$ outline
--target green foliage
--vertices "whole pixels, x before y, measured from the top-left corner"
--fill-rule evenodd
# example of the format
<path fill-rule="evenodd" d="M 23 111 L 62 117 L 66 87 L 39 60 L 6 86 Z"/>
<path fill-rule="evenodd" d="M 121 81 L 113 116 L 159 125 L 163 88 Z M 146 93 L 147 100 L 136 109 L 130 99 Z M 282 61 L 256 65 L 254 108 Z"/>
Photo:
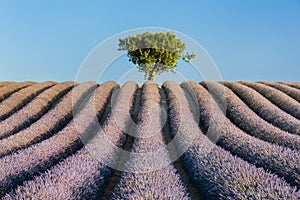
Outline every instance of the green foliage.
<path fill-rule="evenodd" d="M 117 50 L 122 50 L 126 51 L 129 58 L 129 61 L 138 66 L 139 72 L 145 72 L 145 79 L 151 80 L 155 80 L 156 76 L 168 71 L 175 72 L 175 67 L 177 66 L 177 62 L 180 58 L 185 61 L 188 62 L 197 55 L 193 53 L 183 53 L 186 47 L 184 43 L 172 32 L 158 32 L 154 33 L 148 32 L 144 32 L 146 33 L 129 36 L 123 39 L 119 39 L 119 49 Z"/>

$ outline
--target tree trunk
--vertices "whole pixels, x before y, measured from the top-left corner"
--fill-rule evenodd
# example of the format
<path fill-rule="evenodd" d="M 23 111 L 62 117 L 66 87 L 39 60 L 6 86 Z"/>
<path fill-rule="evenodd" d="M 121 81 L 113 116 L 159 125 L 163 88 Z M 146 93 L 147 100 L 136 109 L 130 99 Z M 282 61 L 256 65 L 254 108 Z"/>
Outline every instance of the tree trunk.
<path fill-rule="evenodd" d="M 155 81 L 156 75 L 156 73 L 155 72 L 151 72 L 151 74 L 149 76 L 148 80 Z"/>
<path fill-rule="evenodd" d="M 159 65 L 159 63 L 155 63 L 154 67 L 153 68 L 150 73 L 150 74 L 148 78 L 148 80 L 155 81 L 155 80 L 157 73 Z"/>

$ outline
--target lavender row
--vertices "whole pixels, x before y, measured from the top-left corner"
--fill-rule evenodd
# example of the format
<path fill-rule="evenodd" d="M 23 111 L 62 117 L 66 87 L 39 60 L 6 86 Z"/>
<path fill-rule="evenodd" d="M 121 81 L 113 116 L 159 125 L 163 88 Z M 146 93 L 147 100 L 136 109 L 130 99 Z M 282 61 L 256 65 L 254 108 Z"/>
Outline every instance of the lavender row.
<path fill-rule="evenodd" d="M 31 124 L 37 120 L 47 112 L 53 105 L 57 100 L 61 98 L 64 94 L 68 92 L 75 83 L 73 82 L 64 82 L 66 83 L 61 83 L 53 86 L 40 94 L 36 97 L 29 103 L 20 110 L 1 122 L 0 123 L 1 130 L 0 131 L 0 135 L 5 136 L 11 135 L 27 127 Z"/>
<path fill-rule="evenodd" d="M 258 82 L 260 83 L 270 86 L 279 90 L 285 93 L 291 97 L 299 102 L 300 102 L 300 90 L 297 89 L 284 84 L 279 83 L 275 82 L 269 82 L 262 81 Z"/>
<path fill-rule="evenodd" d="M 133 97 L 137 88 L 136 82 L 126 82 L 121 89 L 117 88 L 113 91 L 112 98 L 115 102 L 108 102 L 112 104 L 112 110 L 108 115 L 105 122 L 101 127 L 94 138 L 88 142 L 86 146 L 78 151 L 74 154 L 52 168 L 41 176 L 37 176 L 34 180 L 26 182 L 10 193 L 3 199 L 23 199 L 28 197 L 35 199 L 43 199 L 47 198 L 54 199 L 96 199 L 103 195 L 106 186 L 113 171 L 106 163 L 105 159 L 111 159 L 111 162 L 118 162 L 117 152 L 108 145 L 112 144 L 117 145 L 122 145 L 125 143 L 125 139 L 123 131 L 121 130 L 128 129 L 128 120 L 130 117 L 129 111 L 133 102 Z M 107 88 L 102 90 L 95 91 L 100 95 L 96 99 L 96 104 L 107 98 L 105 97 L 111 89 Z M 115 136 L 114 141 L 108 141 L 106 135 L 111 134 Z M 121 116 L 120 123 L 116 124 L 115 119 Z M 39 188 L 47 188 L 47 190 L 42 190 Z M 100 106 L 97 106 L 100 110 Z"/>
<path fill-rule="evenodd" d="M 4 82 L 0 82 L 0 87 L 7 86 L 10 84 L 15 83 L 16 82 L 5 81 Z"/>
<path fill-rule="evenodd" d="M 48 82 L 37 83 L 31 86 L 25 88 L 11 95 L 10 97 L 5 100 L 1 102 L 0 107 L 1 105 L 0 116 L 0 121 L 4 120 L 5 119 L 10 115 L 17 111 L 29 102 L 36 96 L 56 83 L 52 82 L 48 81 Z"/>
<path fill-rule="evenodd" d="M 25 183 L 6 195 L 1 199 L 6 200 L 42 199 L 74 199 L 72 200 L 88 199 L 92 200 L 97 198 L 107 182 L 107 178 L 111 175 L 111 169 L 92 156 L 84 147 L 75 154 L 69 157 L 40 176 L 36 176 L 33 180 L 25 182 Z"/>
<path fill-rule="evenodd" d="M 36 83 L 29 81 L 25 81 L 27 82 L 14 83 L 4 86 L 0 88 L 0 102 L 4 100 L 4 99 L 8 97 L 15 92 L 21 89 L 29 86 L 34 84 Z"/>
<path fill-rule="evenodd" d="M 300 82 L 278 82 L 289 86 L 290 86 L 297 89 L 300 89 Z"/>
<path fill-rule="evenodd" d="M 205 87 L 209 87 L 208 90 L 212 95 L 216 90 L 214 97 L 217 102 L 220 97 L 217 93 L 223 92 L 227 95 L 225 95 L 226 107 L 226 115 L 231 121 L 235 125 L 250 135 L 273 144 L 276 144 L 281 146 L 288 147 L 295 150 L 300 150 L 300 137 L 296 135 L 291 134 L 276 127 L 266 121 L 260 117 L 252 110 L 234 93 L 229 89 L 220 84 L 215 83 L 211 82 L 200 83 Z"/>
<path fill-rule="evenodd" d="M 183 153 L 182 159 L 184 162 L 184 166 L 191 179 L 198 188 L 207 199 L 294 199 L 298 199 L 299 195 L 296 192 L 296 188 L 291 186 L 281 179 L 276 176 L 265 171 L 261 168 L 257 168 L 241 159 L 232 155 L 227 151 L 214 144 L 203 134 L 194 120 L 193 115 L 189 109 L 189 105 L 184 93 L 178 84 L 172 81 L 166 81 L 163 86 L 167 93 L 169 105 L 169 115 L 171 130 L 179 151 Z M 175 139 L 177 136 L 180 139 Z"/>
<path fill-rule="evenodd" d="M 1 140 L 0 141 L 1 146 L 0 151 L 0 157 L 2 157 L 13 152 L 17 150 L 38 142 L 51 136 L 56 133 L 60 130 L 72 119 L 74 106 L 79 106 L 79 105 L 84 99 L 87 94 L 96 87 L 96 83 L 92 82 L 86 82 L 88 83 L 81 84 L 75 87 L 54 107 L 47 113 L 42 117 L 30 126 L 23 130 L 15 134 Z M 72 102 L 74 105 L 72 107 Z"/>
<path fill-rule="evenodd" d="M 24 181 L 33 178 L 34 175 L 38 175 L 65 158 L 83 146 L 80 140 L 80 135 L 85 133 L 85 131 L 91 124 L 91 118 L 86 114 L 91 112 L 91 108 L 87 106 L 87 112 L 85 108 L 64 128 L 52 137 L 37 144 L 31 146 L 25 149 L 23 149 L 15 153 L 1 158 L 0 163 L 1 172 L 0 177 L 0 196 Z M 72 95 L 77 96 L 87 95 L 87 91 L 90 91 L 90 88 L 94 88 L 95 83 L 87 82 L 75 87 L 77 93 Z"/>
<path fill-rule="evenodd" d="M 273 104 L 259 93 L 257 92 L 253 89 L 239 83 L 235 82 L 224 81 L 223 84 L 229 88 L 246 103 L 249 107 L 250 108 L 261 117 L 267 121 L 275 126 L 276 126 L 283 130 L 293 134 L 300 135 L 300 121 L 283 111 Z"/>
<path fill-rule="evenodd" d="M 279 107 L 282 110 L 293 116 L 299 120 L 300 118 L 300 103 L 286 94 L 276 89 L 269 86 L 259 83 L 244 81 L 239 82 L 251 88 L 252 88 L 261 94 L 275 105 Z"/>
<path fill-rule="evenodd" d="M 161 115 L 164 113 L 160 103 L 160 96 L 157 84 L 151 81 L 144 83 L 142 92 L 141 107 L 138 117 L 138 121 L 134 135 L 135 139 L 128 159 L 124 167 L 124 172 L 122 173 L 117 185 L 111 194 L 110 199 L 138 199 L 142 198 L 149 199 L 191 199 L 184 184 L 181 179 L 179 174 L 172 164 L 165 143 L 162 130 L 165 122 L 166 115 Z"/>
<path fill-rule="evenodd" d="M 206 89 L 197 83 L 192 81 L 187 81 L 182 84 L 182 87 L 191 94 L 195 95 L 197 99 L 199 107 L 199 112 L 202 117 L 200 118 L 200 122 L 207 131 L 206 134 L 209 138 L 212 132 L 213 133 L 218 135 L 217 144 L 220 146 L 250 163 L 255 165 L 258 167 L 262 167 L 266 170 L 276 174 L 279 176 L 284 178 L 289 183 L 300 188 L 300 155 L 299 151 L 294 151 L 290 149 L 268 143 L 247 134 L 235 126 L 230 121 L 219 108 L 218 104 L 214 100 L 210 92 L 214 95 L 223 95 L 220 92 L 224 86 L 214 82 L 205 82 L 209 88 L 209 93 Z"/>

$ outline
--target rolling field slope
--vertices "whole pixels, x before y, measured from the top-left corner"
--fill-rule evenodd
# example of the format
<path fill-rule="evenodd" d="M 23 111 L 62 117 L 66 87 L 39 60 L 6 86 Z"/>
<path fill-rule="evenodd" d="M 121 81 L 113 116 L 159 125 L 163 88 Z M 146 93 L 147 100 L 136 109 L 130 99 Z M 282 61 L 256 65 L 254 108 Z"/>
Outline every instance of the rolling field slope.
<path fill-rule="evenodd" d="M 169 80 L 162 85 L 149 81 L 140 86 L 132 80 L 120 85 L 113 81 L 98 84 L 94 82 L 76 83 L 71 81 L 60 83 L 48 81 L 39 83 L 29 82 L 0 82 L 0 199 L 137 199 L 270 199 L 300 200 L 300 83 L 292 82 L 254 82 L 244 81 L 236 82 L 224 81 L 220 82 L 204 81 L 199 83 L 192 81 L 186 81 L 180 84 Z"/>

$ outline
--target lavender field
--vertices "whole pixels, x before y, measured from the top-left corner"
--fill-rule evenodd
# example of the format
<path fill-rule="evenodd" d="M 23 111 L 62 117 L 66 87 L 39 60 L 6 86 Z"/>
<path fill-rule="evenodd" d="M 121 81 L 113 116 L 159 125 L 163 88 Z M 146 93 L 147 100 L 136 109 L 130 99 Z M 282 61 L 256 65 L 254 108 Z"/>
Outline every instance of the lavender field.
<path fill-rule="evenodd" d="M 0 199 L 170 199 L 233 199 L 273 199 L 300 200 L 300 82 L 254 82 L 244 81 L 236 82 L 224 81 L 220 82 L 204 81 L 199 83 L 192 81 L 185 81 L 180 84 L 172 81 L 167 81 L 161 86 L 152 81 L 139 85 L 133 81 L 128 81 L 123 86 L 111 81 L 100 84 L 94 82 L 76 83 L 71 81 L 60 83 L 50 81 L 44 82 L 0 82 Z"/>

